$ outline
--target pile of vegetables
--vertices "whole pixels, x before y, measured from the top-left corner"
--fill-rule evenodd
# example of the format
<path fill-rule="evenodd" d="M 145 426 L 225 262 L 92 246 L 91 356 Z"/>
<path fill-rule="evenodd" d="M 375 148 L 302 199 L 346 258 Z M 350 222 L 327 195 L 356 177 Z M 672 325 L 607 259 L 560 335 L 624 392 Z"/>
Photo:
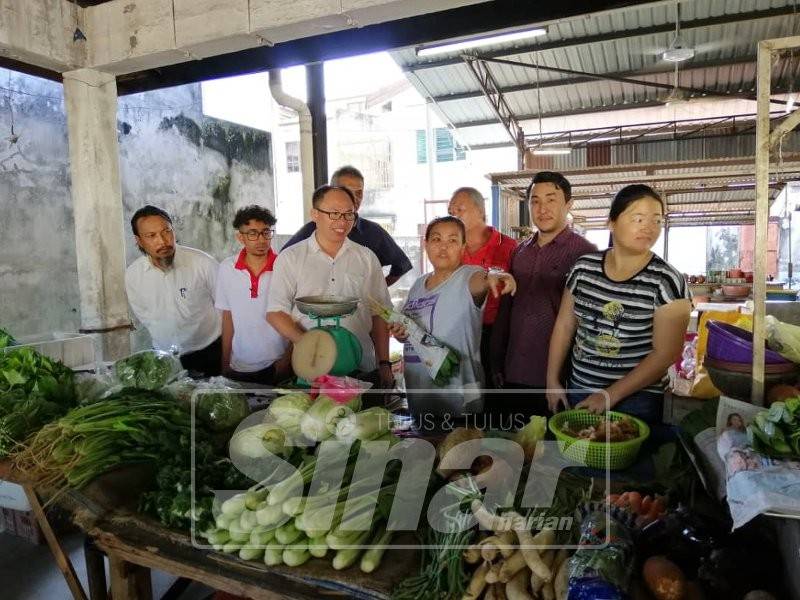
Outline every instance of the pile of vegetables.
<path fill-rule="evenodd" d="M 463 598 L 470 576 L 466 568 L 468 565 L 462 560 L 462 549 L 470 545 L 476 534 L 474 528 L 464 531 L 440 532 L 431 528 L 425 528 L 421 540 L 424 546 L 422 556 L 420 573 L 403 581 L 393 592 L 391 600 L 414 600 L 430 598 Z"/>
<path fill-rule="evenodd" d="M 205 531 L 203 535 L 215 549 L 228 553 L 236 553 L 244 560 L 259 560 L 270 566 L 284 564 L 291 567 L 301 566 L 312 557 L 325 558 L 332 551 L 331 565 L 338 570 L 347 569 L 359 561 L 362 572 L 370 573 L 378 567 L 393 534 L 386 529 L 387 510 L 380 508 L 390 503 L 395 485 L 388 483 L 377 492 L 370 490 L 359 495 L 358 483 L 353 482 L 342 488 L 336 488 L 325 494 L 285 497 L 284 487 L 277 486 L 271 490 L 255 486 L 244 494 L 238 494 L 222 503 L 213 528 Z M 367 522 L 366 518 L 373 506 L 377 506 L 374 519 Z M 348 503 L 346 514 L 344 506 L 346 499 Z M 365 550 L 361 547 L 372 546 Z"/>
<path fill-rule="evenodd" d="M 0 458 L 8 456 L 18 443 L 47 423 L 65 414 L 76 402 L 74 388 L 73 373 L 60 362 L 54 361 L 30 348 L 14 348 L 0 354 Z"/>
<path fill-rule="evenodd" d="M 68 406 L 47 400 L 41 395 L 37 393 L 26 394 L 23 390 L 14 390 L 0 394 L 0 459 L 8 456 L 18 443 L 22 442 L 27 436 L 36 431 L 45 424 L 59 417 L 68 411 Z"/>
<path fill-rule="evenodd" d="M 629 491 L 621 494 L 612 494 L 607 497 L 606 501 L 609 507 L 616 507 L 629 512 L 634 518 L 636 527 L 643 527 L 663 517 L 666 512 L 666 501 L 664 497 L 656 495 L 654 496 L 647 495 L 643 496 L 639 491 Z"/>
<path fill-rule="evenodd" d="M 181 365 L 177 358 L 168 353 L 152 350 L 138 352 L 117 361 L 113 367 L 115 377 L 122 386 L 128 388 L 136 388 L 148 390 L 160 390 L 181 372 Z"/>
<path fill-rule="evenodd" d="M 478 498 L 471 502 L 471 509 L 481 528 L 492 533 L 466 549 L 463 553 L 464 560 L 475 568 L 463 597 L 472 599 L 483 598 L 508 598 L 512 600 L 523 600 L 538 597 L 548 600 L 559 598 L 566 600 L 567 586 L 567 566 L 569 554 L 565 549 L 546 549 L 556 543 L 556 531 L 545 528 L 534 534 L 527 519 L 513 511 L 508 511 L 499 516 L 491 514 Z"/>
<path fill-rule="evenodd" d="M 759 412 L 752 423 L 747 427 L 748 441 L 756 451 L 779 458 L 800 458 L 800 397 L 794 397 L 772 403 L 768 410 Z"/>
<path fill-rule="evenodd" d="M 52 489 L 56 495 L 69 487 L 80 489 L 98 476 L 119 466 L 150 461 L 158 461 L 179 451 L 181 437 L 190 435 L 190 416 L 178 407 L 172 399 L 157 393 L 139 390 L 125 390 L 95 403 L 73 409 L 56 421 L 48 424 L 27 440 L 23 448 L 13 455 L 14 466 L 35 484 Z"/>
<path fill-rule="evenodd" d="M 74 373 L 59 361 L 55 361 L 29 347 L 11 348 L 0 354 L 0 394 L 14 390 L 19 390 L 27 394 L 38 393 L 48 400 L 66 403 L 73 401 L 74 397 Z"/>
<path fill-rule="evenodd" d="M 451 514 L 443 519 L 443 523 L 464 523 L 459 514 L 473 515 L 478 524 L 470 529 L 439 532 L 427 524 L 421 535 L 425 548 L 419 574 L 404 580 L 393 593 L 392 600 L 480 598 L 523 600 L 534 598 L 555 598 L 557 590 L 564 599 L 566 587 L 564 567 L 569 553 L 556 549 L 555 544 L 567 544 L 572 538 L 572 531 L 556 531 L 548 527 L 552 516 L 557 521 L 565 515 L 571 515 L 586 498 L 585 482 L 566 475 L 559 482 L 551 506 L 523 512 L 509 508 L 490 512 L 483 502 L 479 476 L 466 475 L 447 484 L 444 491 L 458 499 L 442 510 Z"/>
<path fill-rule="evenodd" d="M 215 459 L 213 449 L 203 445 L 197 450 L 195 479 L 197 503 L 193 511 L 187 450 L 160 468 L 155 489 L 143 498 L 141 507 L 169 526 L 187 528 L 192 522 L 216 550 L 236 554 L 244 560 L 257 560 L 269 565 L 300 566 L 313 557 L 327 557 L 330 551 L 334 569 L 345 569 L 358 562 L 365 573 L 377 568 L 392 536 L 385 528 L 396 485 L 397 467 L 390 468 L 378 488 L 352 480 L 362 441 L 381 440 L 394 444 L 400 440 L 390 433 L 392 423 L 391 414 L 380 407 L 354 413 L 361 405 L 360 397 L 340 404 L 323 394 L 313 401 L 306 393 L 296 392 L 277 397 L 271 404 L 264 421 L 238 430 L 230 440 L 230 456 L 241 459 L 262 459 L 272 454 L 284 458 L 297 468 L 296 476 L 281 479 L 277 472 L 256 485 L 236 471 L 229 459 Z M 312 481 L 332 465 L 319 463 L 320 442 L 339 445 L 332 454 L 342 464 L 344 476 L 339 485 L 312 490 Z M 213 498 L 213 489 L 248 489 L 247 493 L 238 493 L 218 505 Z"/>
<path fill-rule="evenodd" d="M 193 524 L 202 532 L 214 527 L 215 519 L 212 509 L 215 489 L 244 489 L 254 484 L 227 457 L 221 456 L 217 449 L 201 430 L 196 430 L 194 444 L 194 494 L 195 502 L 193 507 L 192 451 L 191 440 L 187 435 L 179 437 L 179 447 L 175 453 L 163 457 L 156 476 L 154 489 L 144 493 L 140 498 L 139 510 L 155 517 L 166 526 L 177 529 L 189 530 Z"/>
<path fill-rule="evenodd" d="M 782 593 L 781 553 L 772 535 L 759 530 L 758 524 L 752 524 L 730 533 L 730 523 L 715 513 L 702 514 L 683 505 L 668 510 L 662 518 L 644 527 L 635 539 L 640 563 L 640 579 L 653 598 L 667 600 L 684 589 L 683 599 L 727 600 L 734 598 L 759 598 L 763 600 L 785 597 Z"/>

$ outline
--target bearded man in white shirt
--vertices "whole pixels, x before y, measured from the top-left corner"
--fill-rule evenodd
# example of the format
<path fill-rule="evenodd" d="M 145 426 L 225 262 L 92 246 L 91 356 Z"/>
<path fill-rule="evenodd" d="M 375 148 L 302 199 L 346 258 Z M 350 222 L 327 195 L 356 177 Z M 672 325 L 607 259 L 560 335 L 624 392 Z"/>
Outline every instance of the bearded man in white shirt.
<path fill-rule="evenodd" d="M 179 354 L 183 367 L 193 374 L 208 376 L 219 375 L 221 370 L 221 315 L 214 305 L 214 297 L 218 267 L 217 261 L 202 251 L 176 244 L 171 217 L 160 208 L 149 205 L 136 211 L 131 220 L 131 226 L 138 247 L 143 254 L 127 268 L 125 278 L 127 297 L 133 313 L 149 332 L 155 349 Z"/>
<path fill-rule="evenodd" d="M 355 199 L 351 191 L 343 187 L 324 185 L 317 189 L 312 196 L 312 220 L 317 224 L 313 235 L 281 252 L 275 261 L 267 309 L 267 320 L 283 337 L 295 344 L 306 331 L 316 324 L 296 309 L 294 298 L 313 295 L 329 295 L 360 298 L 361 302 L 354 313 L 341 319 L 340 324 L 358 338 L 362 348 L 362 359 L 357 376 L 386 388 L 392 387 L 394 383 L 389 356 L 389 338 L 386 323 L 379 317 L 372 315 L 367 300 L 371 297 L 390 307 L 391 301 L 380 263 L 376 255 L 367 248 L 347 238 L 357 216 Z"/>

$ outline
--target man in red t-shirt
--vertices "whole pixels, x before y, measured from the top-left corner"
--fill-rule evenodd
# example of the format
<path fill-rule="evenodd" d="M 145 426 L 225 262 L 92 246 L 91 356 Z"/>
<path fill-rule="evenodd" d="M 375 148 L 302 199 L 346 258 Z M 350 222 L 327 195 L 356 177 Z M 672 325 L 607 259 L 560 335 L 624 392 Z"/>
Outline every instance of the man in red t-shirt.
<path fill-rule="evenodd" d="M 452 194 L 447 213 L 460 219 L 464 224 L 466 232 L 466 248 L 463 258 L 463 264 L 480 266 L 486 269 L 497 269 L 508 271 L 512 252 L 517 245 L 515 240 L 501 233 L 486 223 L 485 200 L 477 189 L 470 187 L 460 187 Z M 484 387 L 493 387 L 493 376 L 489 354 L 493 325 L 497 316 L 500 300 L 490 294 L 487 299 L 484 311 L 480 353 L 484 374 Z"/>

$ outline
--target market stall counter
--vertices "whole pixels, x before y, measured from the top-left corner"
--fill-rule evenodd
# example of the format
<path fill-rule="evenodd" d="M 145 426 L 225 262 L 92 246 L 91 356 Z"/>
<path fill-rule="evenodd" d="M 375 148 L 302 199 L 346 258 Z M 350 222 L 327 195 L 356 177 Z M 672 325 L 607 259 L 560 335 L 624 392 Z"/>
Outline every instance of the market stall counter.
<path fill-rule="evenodd" d="M 256 600 L 272 600 L 279 598 L 314 599 L 322 596 L 368 599 L 384 599 L 389 597 L 393 588 L 419 568 L 419 554 L 409 549 L 390 550 L 377 578 L 356 568 L 345 571 L 334 570 L 329 561 L 312 559 L 301 567 L 267 566 L 262 563 L 242 560 L 233 555 L 203 549 L 204 539 L 195 544 L 187 533 L 169 529 L 153 519 L 135 512 L 137 491 L 153 475 L 145 468 L 124 468 L 97 479 L 82 491 L 70 490 L 58 499 L 59 506 L 69 512 L 74 523 L 90 537 L 92 546 L 109 558 L 110 596 L 116 600 L 151 600 L 150 570 L 154 569 L 205 584 L 217 590 Z M 67 558 L 53 536 L 50 546 L 75 599 L 87 598 Z M 105 568 L 86 568 L 92 600 L 106 600 Z M 24 477 L 12 471 L 9 462 L 0 462 L 0 477 L 25 485 Z M 51 531 L 45 513 L 36 515 L 45 532 Z"/>

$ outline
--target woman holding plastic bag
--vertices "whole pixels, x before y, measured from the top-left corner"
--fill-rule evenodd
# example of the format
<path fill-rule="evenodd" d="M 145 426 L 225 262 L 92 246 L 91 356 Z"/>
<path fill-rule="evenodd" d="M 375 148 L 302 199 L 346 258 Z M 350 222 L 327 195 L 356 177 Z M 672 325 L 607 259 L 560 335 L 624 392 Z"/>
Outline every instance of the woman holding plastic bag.
<path fill-rule="evenodd" d="M 550 344 L 548 363 L 548 403 L 551 411 L 556 412 L 561 407 L 583 408 L 599 414 L 609 408 L 630 414 L 651 423 L 661 423 L 663 412 L 663 394 L 668 368 L 681 353 L 691 310 L 690 293 L 683 275 L 651 251 L 659 236 L 664 220 L 664 204 L 659 195 L 650 187 L 641 184 L 627 186 L 618 192 L 611 205 L 608 221 L 613 246 L 603 252 L 591 253 L 579 258 L 569 275 Z M 572 346 L 572 367 L 568 387 L 571 391 L 568 397 L 559 375 Z"/>
<path fill-rule="evenodd" d="M 417 417 L 428 414 L 446 418 L 482 411 L 481 389 L 483 385 L 483 374 L 480 359 L 482 312 L 488 294 L 502 295 L 516 292 L 516 283 L 509 273 L 488 271 L 481 267 L 462 264 L 466 238 L 464 225 L 459 219 L 449 216 L 435 219 L 427 226 L 425 238 L 426 253 L 434 269 L 432 273 L 420 277 L 412 286 L 402 312 L 414 322 L 410 325 L 414 332 L 401 322 L 389 320 L 389 332 L 404 343 L 405 378 L 410 410 Z M 447 371 L 446 376 L 440 376 L 437 369 L 431 369 L 431 355 L 425 351 L 425 344 L 436 347 L 446 348 L 443 366 Z M 423 336 L 416 335 L 422 330 Z"/>

